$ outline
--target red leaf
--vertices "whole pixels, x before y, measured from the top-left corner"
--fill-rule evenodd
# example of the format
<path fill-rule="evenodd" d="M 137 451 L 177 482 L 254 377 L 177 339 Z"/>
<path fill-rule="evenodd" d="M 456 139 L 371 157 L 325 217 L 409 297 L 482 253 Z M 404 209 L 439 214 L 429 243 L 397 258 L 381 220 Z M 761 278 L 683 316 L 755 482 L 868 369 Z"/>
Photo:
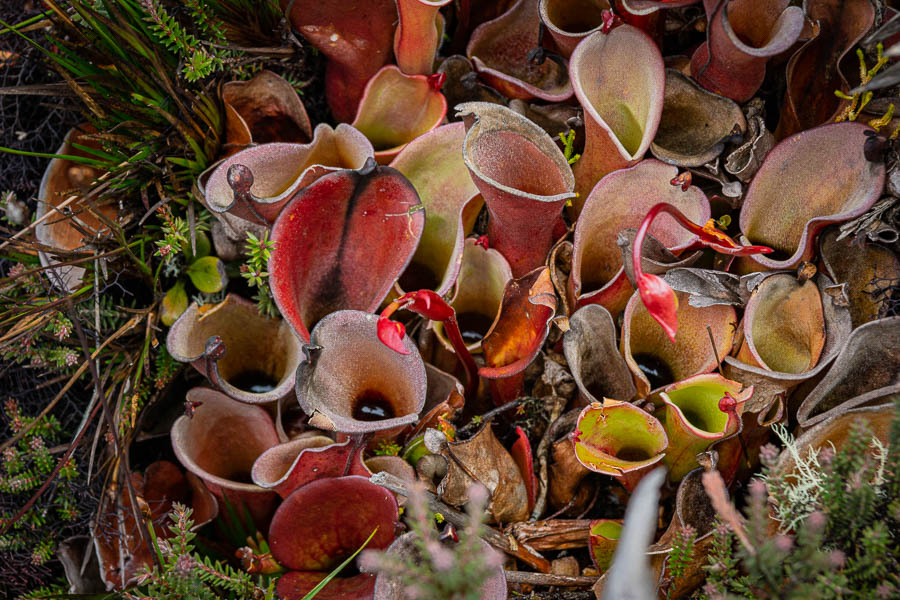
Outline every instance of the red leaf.
<path fill-rule="evenodd" d="M 622 24 L 622 20 L 610 10 L 603 10 L 601 14 L 603 23 L 601 31 L 605 34 L 607 34 L 615 27 Z"/>
<path fill-rule="evenodd" d="M 337 171 L 324 176 L 297 193 L 281 212 L 273 227 L 271 238 L 277 249 L 269 261 L 271 291 L 281 313 L 301 339 L 309 341 L 309 330 L 326 315 L 342 309 L 353 309 L 371 312 L 377 309 L 413 256 L 424 228 L 425 215 L 414 187 L 401 173 L 389 167 L 377 166 L 371 158 L 362 169 Z"/>
<path fill-rule="evenodd" d="M 692 176 L 690 171 L 684 171 L 673 178 L 670 182 L 671 185 L 676 186 L 680 186 L 682 191 L 687 191 L 691 187 L 692 183 Z"/>
<path fill-rule="evenodd" d="M 393 493 L 359 476 L 317 479 L 297 489 L 284 500 L 275 513 L 269 531 L 269 543 L 272 555 L 280 564 L 294 571 L 316 571 L 327 572 L 354 551 L 377 529 L 367 548 L 375 550 L 387 548 L 393 540 L 398 518 L 398 505 Z"/>

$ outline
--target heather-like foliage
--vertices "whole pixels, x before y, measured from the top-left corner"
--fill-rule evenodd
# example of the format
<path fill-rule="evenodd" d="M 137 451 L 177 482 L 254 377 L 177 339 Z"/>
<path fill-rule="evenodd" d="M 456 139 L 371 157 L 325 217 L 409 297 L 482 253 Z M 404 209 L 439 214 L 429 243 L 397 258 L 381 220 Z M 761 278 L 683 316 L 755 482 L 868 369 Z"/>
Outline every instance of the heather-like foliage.
<path fill-rule="evenodd" d="M 468 506 L 469 524 L 457 533 L 449 523 L 441 533 L 437 531 L 434 523 L 444 521 L 439 513 L 433 514 L 428 510 L 425 496 L 420 488 L 412 487 L 407 505 L 407 521 L 411 528 L 415 545 L 414 552 L 407 554 L 368 552 L 363 555 L 363 563 L 367 570 L 377 570 L 381 575 L 399 579 L 406 599 L 480 600 L 485 582 L 498 567 L 498 556 L 485 547 L 479 537 L 487 501 L 487 490 L 475 485 L 469 492 L 470 502 Z"/>
<path fill-rule="evenodd" d="M 771 447 L 762 449 L 765 479 L 751 482 L 745 525 L 751 546 L 735 544 L 735 535 L 723 524 L 718 527 L 709 560 L 708 575 L 703 597 L 712 600 L 740 598 L 806 599 L 855 598 L 894 598 L 900 594 L 900 546 L 897 542 L 900 535 L 900 417 L 895 415 L 887 448 L 874 438 L 863 421 L 856 423 L 846 444 L 836 451 L 828 448 L 802 456 L 784 429 L 775 429 L 796 460 L 795 477 L 787 478 L 773 470 L 777 452 Z M 772 517 L 780 522 L 780 533 L 769 534 Z M 895 405 L 900 416 L 899 399 Z"/>
<path fill-rule="evenodd" d="M 196 536 L 191 530 L 193 523 L 191 517 L 192 509 L 176 502 L 170 515 L 173 522 L 169 527 L 174 535 L 162 541 L 153 534 L 153 528 L 149 528 L 160 566 L 149 569 L 140 579 L 139 587 L 122 594 L 127 599 L 204 600 L 214 600 L 227 598 L 268 600 L 274 597 L 274 580 L 268 583 L 261 577 L 254 577 L 223 562 L 213 560 L 196 552 L 193 541 Z"/>
<path fill-rule="evenodd" d="M 37 418 L 24 416 L 18 404 L 13 398 L 5 402 L 3 411 L 12 435 L 20 434 L 18 442 L 5 448 L 0 459 L 0 494 L 9 498 L 18 498 L 23 504 L 45 480 L 56 465 L 57 459 L 51 452 L 51 447 L 63 438 L 63 431 L 57 419 L 52 414 Z M 0 537 L 0 551 L 16 552 L 30 550 L 32 564 L 41 565 L 52 558 L 56 542 L 53 529 L 46 527 L 48 521 L 72 523 L 79 519 L 79 513 L 73 489 L 66 483 L 76 479 L 79 475 L 74 459 L 70 458 L 59 473 L 61 484 L 55 487 L 53 492 L 40 503 L 25 512 L 9 531 Z M 18 507 L 0 512 L 0 523 L 12 518 Z"/>

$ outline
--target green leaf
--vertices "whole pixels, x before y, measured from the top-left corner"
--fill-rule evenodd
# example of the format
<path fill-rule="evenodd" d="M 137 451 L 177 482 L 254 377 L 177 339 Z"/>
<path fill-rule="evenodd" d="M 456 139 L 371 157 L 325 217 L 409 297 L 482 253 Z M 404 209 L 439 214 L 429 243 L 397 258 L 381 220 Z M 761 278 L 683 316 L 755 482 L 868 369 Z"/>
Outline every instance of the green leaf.
<path fill-rule="evenodd" d="M 48 153 L 33 152 L 4 147 L 0 146 L 0 152 L 4 152 L 12 154 L 34 157 L 45 158 L 56 158 L 70 161 L 97 167 L 106 167 L 108 163 L 103 161 L 75 155 L 64 155 Z"/>
<path fill-rule="evenodd" d="M 211 256 L 207 256 L 196 260 L 188 267 L 186 271 L 193 284 L 199 291 L 209 294 L 219 292 L 224 288 L 228 281 L 224 265 L 217 257 Z"/>
<path fill-rule="evenodd" d="M 197 259 L 209 256 L 211 249 L 211 245 L 209 237 L 203 231 L 196 231 L 196 254 L 192 254 L 189 236 L 188 237 L 187 244 L 184 250 L 187 257 L 187 261 L 190 262 L 197 258 Z"/>
<path fill-rule="evenodd" d="M 304 596 L 302 600 L 312 600 L 318 593 L 328 583 L 360 553 L 370 541 L 378 530 L 377 526 L 367 539 L 358 549 L 343 562 L 331 572 L 314 588 L 310 592 Z"/>
<path fill-rule="evenodd" d="M 185 291 L 183 282 L 179 281 L 172 288 L 168 290 L 163 299 L 160 317 L 164 325 L 171 326 L 177 319 L 188 307 L 188 297 Z"/>

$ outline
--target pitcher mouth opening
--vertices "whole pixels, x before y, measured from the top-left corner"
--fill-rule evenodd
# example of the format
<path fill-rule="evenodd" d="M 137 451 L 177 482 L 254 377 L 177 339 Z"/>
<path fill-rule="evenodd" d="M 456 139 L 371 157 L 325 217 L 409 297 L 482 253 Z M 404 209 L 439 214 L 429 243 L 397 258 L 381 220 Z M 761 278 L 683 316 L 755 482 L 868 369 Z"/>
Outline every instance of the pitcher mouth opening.
<path fill-rule="evenodd" d="M 650 384 L 650 389 L 658 389 L 675 382 L 675 378 L 671 369 L 667 363 L 657 356 L 649 353 L 636 353 L 632 357 L 643 375 L 646 377 Z"/>
<path fill-rule="evenodd" d="M 641 447 L 633 446 L 624 446 L 614 453 L 617 459 L 628 461 L 635 462 L 642 462 L 653 458 L 654 454 Z"/>
<path fill-rule="evenodd" d="M 227 379 L 228 383 L 238 389 L 251 393 L 266 393 L 275 389 L 280 382 L 280 379 L 265 371 L 256 369 L 248 369 L 239 372 Z"/>
<path fill-rule="evenodd" d="M 354 419 L 367 422 L 378 421 L 395 418 L 397 415 L 392 402 L 383 394 L 377 390 L 367 389 L 356 395 L 353 401 L 351 414 Z"/>

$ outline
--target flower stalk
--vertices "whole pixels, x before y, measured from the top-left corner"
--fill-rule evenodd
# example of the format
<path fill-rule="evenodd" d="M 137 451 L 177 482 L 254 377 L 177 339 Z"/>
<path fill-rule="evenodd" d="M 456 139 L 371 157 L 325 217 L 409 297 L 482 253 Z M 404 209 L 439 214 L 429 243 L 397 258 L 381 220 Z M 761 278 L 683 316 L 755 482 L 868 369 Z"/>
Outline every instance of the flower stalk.
<path fill-rule="evenodd" d="M 405 333 L 404 324 L 390 320 L 390 316 L 399 309 L 406 309 L 421 315 L 431 320 L 444 323 L 445 332 L 455 352 L 463 364 L 467 377 L 465 393 L 467 399 L 473 399 L 477 391 L 478 381 L 477 366 L 463 339 L 458 324 L 455 311 L 441 296 L 430 290 L 424 289 L 403 294 L 388 305 L 380 315 L 377 328 L 379 340 L 387 346 L 401 354 L 409 354 L 401 342 Z"/>
<path fill-rule="evenodd" d="M 715 220 L 711 219 L 702 227 L 687 218 L 675 207 L 667 203 L 657 203 L 648 211 L 637 232 L 632 255 L 634 273 L 641 299 L 654 319 L 663 327 L 670 339 L 674 343 L 678 325 L 677 320 L 677 298 L 674 291 L 661 277 L 643 272 L 641 261 L 643 243 L 652 222 L 660 213 L 667 213 L 674 218 L 679 225 L 698 236 L 697 243 L 721 253 L 734 256 L 747 256 L 755 254 L 769 254 L 773 249 L 765 246 L 742 246 L 715 227 Z"/>

